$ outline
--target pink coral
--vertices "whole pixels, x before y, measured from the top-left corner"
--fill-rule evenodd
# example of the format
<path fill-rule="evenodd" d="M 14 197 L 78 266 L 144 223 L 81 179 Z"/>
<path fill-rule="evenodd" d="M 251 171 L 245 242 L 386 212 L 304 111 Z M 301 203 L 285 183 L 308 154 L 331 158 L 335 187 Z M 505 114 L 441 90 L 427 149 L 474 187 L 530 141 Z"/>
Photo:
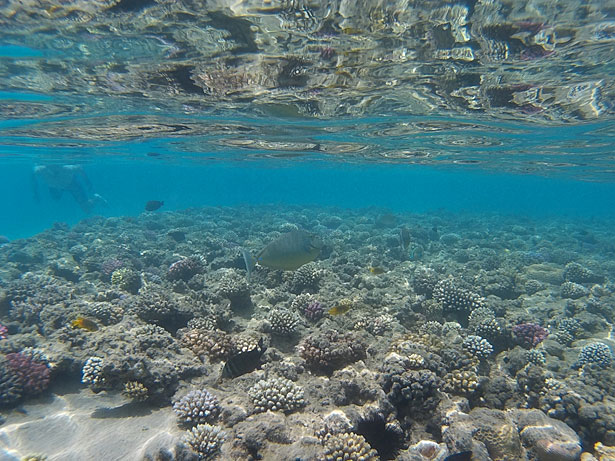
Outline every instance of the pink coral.
<path fill-rule="evenodd" d="M 42 392 L 48 387 L 50 379 L 50 370 L 48 365 L 22 353 L 10 353 L 6 355 L 7 362 L 7 366 L 16 377 L 23 388 L 24 393 L 33 394 L 38 394 Z"/>
<path fill-rule="evenodd" d="M 547 330 L 538 324 L 530 323 L 525 323 L 523 324 L 519 324 L 513 327 L 512 331 L 518 342 L 527 347 L 532 347 L 537 345 L 543 341 L 549 334 Z"/>
<path fill-rule="evenodd" d="M 324 309 L 320 302 L 316 301 L 312 301 L 304 308 L 303 312 L 306 318 L 310 320 L 315 321 L 323 317 L 324 313 Z"/>

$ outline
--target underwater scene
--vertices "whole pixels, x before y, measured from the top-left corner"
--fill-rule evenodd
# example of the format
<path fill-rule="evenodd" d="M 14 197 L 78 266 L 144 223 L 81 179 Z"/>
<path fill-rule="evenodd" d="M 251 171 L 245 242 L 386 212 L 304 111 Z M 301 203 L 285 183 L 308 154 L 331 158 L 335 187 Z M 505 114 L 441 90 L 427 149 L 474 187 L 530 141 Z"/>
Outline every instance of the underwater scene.
<path fill-rule="evenodd" d="M 607 0 L 0 0 L 0 461 L 615 461 L 615 41 L 615 2 Z"/>

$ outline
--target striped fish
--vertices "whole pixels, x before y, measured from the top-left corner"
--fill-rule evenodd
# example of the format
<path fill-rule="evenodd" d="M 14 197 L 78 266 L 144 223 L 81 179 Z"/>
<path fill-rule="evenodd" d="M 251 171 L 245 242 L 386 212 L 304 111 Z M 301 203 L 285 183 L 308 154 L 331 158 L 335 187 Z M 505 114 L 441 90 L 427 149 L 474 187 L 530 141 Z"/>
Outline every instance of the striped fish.
<path fill-rule="evenodd" d="M 264 346 L 263 337 L 258 341 L 258 345 L 253 349 L 248 351 L 238 353 L 230 357 L 224 366 L 221 376 L 223 378 L 233 379 L 234 378 L 250 372 L 254 370 L 260 366 L 260 361 L 261 357 L 267 348 Z"/>

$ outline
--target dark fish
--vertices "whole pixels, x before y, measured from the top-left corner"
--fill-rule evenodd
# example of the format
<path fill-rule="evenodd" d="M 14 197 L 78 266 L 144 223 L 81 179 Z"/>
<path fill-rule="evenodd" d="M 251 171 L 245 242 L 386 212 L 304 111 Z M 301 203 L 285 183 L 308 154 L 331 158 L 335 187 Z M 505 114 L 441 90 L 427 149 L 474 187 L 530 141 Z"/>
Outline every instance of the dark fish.
<path fill-rule="evenodd" d="M 146 202 L 145 209 L 147 211 L 155 211 L 159 209 L 164 205 L 164 201 L 153 200 Z"/>
<path fill-rule="evenodd" d="M 461 452 L 447 456 L 444 460 L 445 461 L 470 461 L 472 457 L 472 451 L 463 451 L 465 452 Z"/>
<path fill-rule="evenodd" d="M 410 244 L 411 240 L 410 230 L 406 227 L 402 227 L 399 231 L 399 239 L 402 250 L 407 250 Z"/>
<path fill-rule="evenodd" d="M 260 366 L 260 358 L 267 349 L 264 345 L 262 337 L 256 348 L 248 351 L 238 353 L 230 357 L 224 366 L 221 376 L 224 378 L 234 378 L 250 372 L 254 370 Z"/>
<path fill-rule="evenodd" d="M 167 232 L 167 235 L 177 242 L 180 242 L 185 241 L 186 237 L 185 232 L 175 229 Z"/>

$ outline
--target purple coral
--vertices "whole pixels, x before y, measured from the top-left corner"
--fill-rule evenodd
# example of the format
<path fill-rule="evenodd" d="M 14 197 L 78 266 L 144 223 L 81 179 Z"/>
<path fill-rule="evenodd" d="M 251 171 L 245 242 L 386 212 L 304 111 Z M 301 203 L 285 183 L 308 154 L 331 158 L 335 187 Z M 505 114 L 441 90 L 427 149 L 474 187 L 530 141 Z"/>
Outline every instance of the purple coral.
<path fill-rule="evenodd" d="M 547 330 L 538 324 L 530 323 L 522 323 L 524 324 L 519 324 L 513 327 L 512 332 L 518 342 L 526 347 L 534 347 L 546 339 L 549 334 Z"/>
<path fill-rule="evenodd" d="M 117 258 L 111 258 L 104 261 L 101 265 L 101 272 L 106 276 L 110 277 L 113 272 L 123 267 L 125 262 Z"/>
<path fill-rule="evenodd" d="M 323 317 L 324 313 L 324 309 L 321 303 L 317 301 L 313 301 L 306 305 L 303 311 L 304 316 L 309 320 L 316 321 Z"/>
<path fill-rule="evenodd" d="M 50 379 L 50 369 L 48 365 L 34 358 L 23 353 L 10 353 L 6 355 L 7 362 L 6 365 L 15 376 L 23 389 L 24 393 L 31 394 L 38 394 L 44 391 L 48 386 Z"/>
<path fill-rule="evenodd" d="M 174 281 L 181 280 L 187 282 L 195 275 L 201 272 L 203 268 L 202 266 L 202 262 L 199 258 L 193 257 L 188 258 L 184 258 L 177 261 L 170 265 L 167 272 L 167 276 L 169 280 Z"/>

